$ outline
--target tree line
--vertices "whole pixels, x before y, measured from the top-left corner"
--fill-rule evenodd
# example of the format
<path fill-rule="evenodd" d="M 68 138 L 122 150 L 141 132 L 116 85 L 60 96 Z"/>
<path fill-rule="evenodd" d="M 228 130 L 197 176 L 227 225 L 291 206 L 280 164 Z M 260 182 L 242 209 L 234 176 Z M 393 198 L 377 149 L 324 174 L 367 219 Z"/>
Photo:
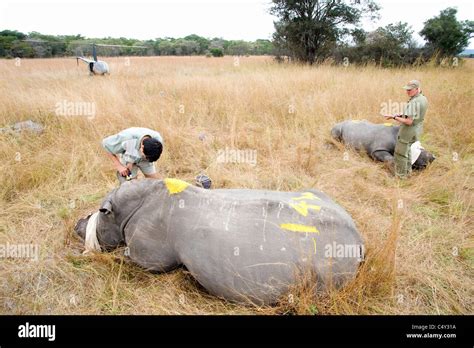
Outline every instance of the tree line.
<path fill-rule="evenodd" d="M 182 38 L 159 38 L 152 40 L 142 40 L 123 38 L 86 38 L 81 35 L 47 35 L 36 32 L 26 34 L 15 30 L 2 30 L 0 34 L 0 57 L 11 58 L 43 58 L 73 56 L 92 56 L 92 43 L 98 44 L 97 52 L 99 56 L 164 56 L 175 55 L 179 56 L 202 55 L 219 57 L 226 55 L 274 55 L 274 46 L 270 40 L 259 39 L 255 41 L 233 40 L 227 40 L 220 38 L 210 39 L 193 34 Z M 108 47 L 99 45 L 120 45 L 125 47 Z"/>
<path fill-rule="evenodd" d="M 412 27 L 404 22 L 393 23 L 372 31 L 365 31 L 361 25 L 363 19 L 374 20 L 379 18 L 380 6 L 373 0 L 272 0 L 269 10 L 277 19 L 274 23 L 275 29 L 272 40 L 263 40 L 249 41 L 214 38 L 210 39 L 193 34 L 182 38 L 159 38 L 152 40 L 140 40 L 124 38 L 86 38 L 80 35 L 46 35 L 36 32 L 26 34 L 13 30 L 0 31 L 0 57 L 41 58 L 81 55 L 86 56 L 92 55 L 92 44 L 121 45 L 126 47 L 99 47 L 97 55 L 108 56 L 145 56 L 176 55 L 180 56 L 201 55 L 220 57 L 226 55 L 273 55 L 279 61 L 285 60 L 313 64 L 329 60 L 339 64 L 373 64 L 386 67 L 419 64 L 434 60 L 439 63 L 459 55 L 467 46 L 474 33 L 474 20 L 459 21 L 456 17 L 458 11 L 454 8 L 447 8 L 438 15 L 424 22 L 424 28 L 418 33 L 425 39 L 425 45 L 420 45 L 414 40 Z"/>

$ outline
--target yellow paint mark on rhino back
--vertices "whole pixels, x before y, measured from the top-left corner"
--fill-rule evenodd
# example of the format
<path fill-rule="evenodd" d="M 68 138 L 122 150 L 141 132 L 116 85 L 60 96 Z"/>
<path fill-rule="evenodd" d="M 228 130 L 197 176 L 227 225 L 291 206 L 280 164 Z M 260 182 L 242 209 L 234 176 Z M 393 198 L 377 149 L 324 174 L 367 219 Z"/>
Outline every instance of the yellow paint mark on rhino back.
<path fill-rule="evenodd" d="M 393 124 L 391 123 L 383 123 L 383 125 L 389 127 L 393 126 Z"/>
<path fill-rule="evenodd" d="M 307 204 L 307 202 L 305 201 L 301 201 L 297 203 L 289 203 L 289 206 L 293 208 L 300 214 L 306 217 L 308 214 L 308 210 L 311 209 L 315 210 L 316 211 L 320 211 L 321 207 L 322 206 L 314 205 Z"/>
<path fill-rule="evenodd" d="M 294 232 L 302 232 L 315 233 L 319 234 L 319 230 L 314 226 L 309 226 L 305 225 L 288 223 L 283 223 L 285 224 L 280 224 L 280 228 Z"/>
<path fill-rule="evenodd" d="M 184 181 L 178 179 L 170 178 L 166 178 L 164 181 L 170 195 L 174 194 L 179 193 L 185 190 L 190 184 Z"/>
<path fill-rule="evenodd" d="M 300 197 L 292 198 L 290 199 L 295 200 L 301 200 L 305 199 L 314 200 L 321 200 L 320 198 L 315 195 L 311 192 L 303 192 L 301 196 Z"/>

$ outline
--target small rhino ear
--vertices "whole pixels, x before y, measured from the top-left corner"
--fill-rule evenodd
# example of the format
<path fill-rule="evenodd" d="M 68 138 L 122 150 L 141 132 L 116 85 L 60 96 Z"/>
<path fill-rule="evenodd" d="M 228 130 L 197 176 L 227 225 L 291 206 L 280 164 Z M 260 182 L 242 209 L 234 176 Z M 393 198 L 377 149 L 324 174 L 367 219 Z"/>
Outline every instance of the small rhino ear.
<path fill-rule="evenodd" d="M 108 200 L 106 200 L 103 204 L 99 211 L 105 214 L 106 215 L 112 212 L 112 205 L 110 201 Z"/>

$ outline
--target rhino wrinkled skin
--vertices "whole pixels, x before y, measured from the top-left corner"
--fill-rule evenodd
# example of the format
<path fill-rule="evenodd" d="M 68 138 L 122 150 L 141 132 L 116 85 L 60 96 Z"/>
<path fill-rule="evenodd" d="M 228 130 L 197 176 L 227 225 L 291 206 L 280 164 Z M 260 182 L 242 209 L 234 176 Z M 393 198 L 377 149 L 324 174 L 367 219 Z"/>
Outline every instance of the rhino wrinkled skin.
<path fill-rule="evenodd" d="M 150 271 L 167 272 L 183 264 L 204 288 L 213 294 L 231 301 L 270 304 L 275 302 L 308 271 L 315 276 L 318 291 L 333 286 L 338 287 L 354 277 L 362 260 L 364 243 L 352 219 L 345 210 L 320 191 L 285 192 L 243 189 L 224 189 L 206 190 L 175 179 L 156 180 L 146 179 L 127 182 L 110 192 L 101 205 L 97 226 L 97 237 L 102 250 L 111 250 L 122 245 L 128 246 L 128 255 L 133 262 Z M 335 246 L 357 247 L 357 253 L 352 255 L 335 254 Z M 88 217 L 77 222 L 76 232 L 84 239 Z"/>

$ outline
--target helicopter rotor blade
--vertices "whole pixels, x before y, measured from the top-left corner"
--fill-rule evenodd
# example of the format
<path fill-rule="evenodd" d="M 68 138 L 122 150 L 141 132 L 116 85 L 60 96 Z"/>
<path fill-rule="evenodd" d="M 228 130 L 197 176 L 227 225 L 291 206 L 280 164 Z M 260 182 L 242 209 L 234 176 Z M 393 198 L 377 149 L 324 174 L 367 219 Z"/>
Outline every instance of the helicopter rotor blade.
<path fill-rule="evenodd" d="M 134 46 L 122 45 L 106 44 L 96 44 L 96 46 L 103 47 L 115 47 L 132 48 L 148 48 L 150 47 L 144 46 Z"/>
<path fill-rule="evenodd" d="M 113 47 L 134 48 L 144 48 L 142 49 L 150 48 L 149 46 L 131 45 L 108 44 L 99 44 L 87 42 L 78 42 L 70 41 L 70 42 L 62 40 L 54 41 L 49 41 L 41 39 L 24 39 L 23 42 L 35 43 L 52 45 L 55 44 L 81 45 L 90 45 L 98 47 Z"/>
<path fill-rule="evenodd" d="M 70 57 L 76 59 L 78 63 L 78 59 L 79 60 L 83 61 L 88 64 L 95 61 L 93 61 L 93 60 L 85 58 L 82 56 L 78 56 L 74 57 Z"/>

